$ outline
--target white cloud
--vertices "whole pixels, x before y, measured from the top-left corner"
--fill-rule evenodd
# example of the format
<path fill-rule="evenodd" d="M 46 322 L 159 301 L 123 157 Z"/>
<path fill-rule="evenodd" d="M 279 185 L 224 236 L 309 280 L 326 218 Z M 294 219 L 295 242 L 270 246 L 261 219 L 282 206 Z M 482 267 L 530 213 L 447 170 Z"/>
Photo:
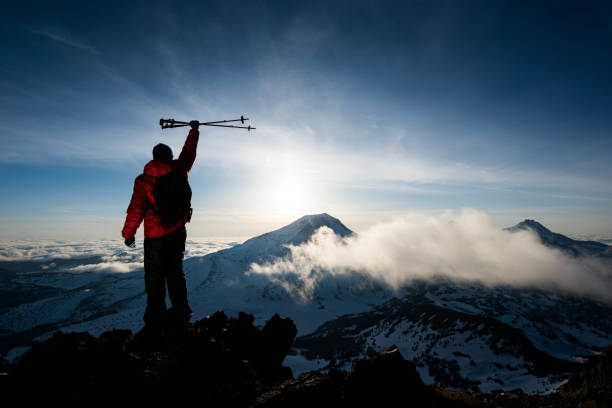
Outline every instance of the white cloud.
<path fill-rule="evenodd" d="M 117 240 L 113 241 L 74 241 L 52 240 L 18 240 L 16 241 L 0 241 L 0 261 L 40 261 L 42 262 L 54 259 L 64 259 L 83 258 L 95 256 L 106 257 L 119 256 L 122 252 L 122 242 Z"/>
<path fill-rule="evenodd" d="M 141 262 L 120 262 L 105 262 L 90 264 L 81 265 L 68 269 L 67 272 L 74 272 L 78 273 L 87 272 L 96 272 L 119 273 L 126 273 L 131 272 L 138 269 L 142 269 L 145 265 Z"/>
<path fill-rule="evenodd" d="M 40 240 L 21 240 L 17 241 L 0 241 L 0 261 L 7 262 L 39 261 L 41 270 L 51 271 L 58 270 L 72 272 L 100 271 L 111 272 L 128 272 L 143 266 L 144 254 L 142 243 L 135 249 L 129 249 L 125 247 L 122 240 L 98 240 L 76 241 Z M 202 256 L 231 246 L 236 243 L 228 239 L 190 239 L 186 242 L 185 258 L 196 256 Z M 92 262 L 92 258 L 96 258 L 94 263 L 82 263 L 76 266 L 70 266 L 67 270 L 51 260 L 71 260 L 75 263 L 84 262 Z"/>
<path fill-rule="evenodd" d="M 601 299 L 612 300 L 612 265 L 597 259 L 578 259 L 570 257 L 560 251 L 543 246 L 532 232 L 524 231 L 511 233 L 493 226 L 486 214 L 473 210 L 467 209 L 461 211 L 429 216 L 414 214 L 376 225 L 363 233 L 349 238 L 338 237 L 328 228 L 321 228 L 310 241 L 299 246 L 290 246 L 291 256 L 271 263 L 251 265 L 250 273 L 264 274 L 274 278 L 293 275 L 299 278 L 300 284 L 310 290 L 327 274 L 344 275 L 356 272 L 365 274 L 390 287 L 397 288 L 416 279 L 429 279 L 440 276 L 459 281 L 478 281 L 488 285 L 530 286 L 545 289 L 557 289 L 572 293 L 594 296 Z"/>

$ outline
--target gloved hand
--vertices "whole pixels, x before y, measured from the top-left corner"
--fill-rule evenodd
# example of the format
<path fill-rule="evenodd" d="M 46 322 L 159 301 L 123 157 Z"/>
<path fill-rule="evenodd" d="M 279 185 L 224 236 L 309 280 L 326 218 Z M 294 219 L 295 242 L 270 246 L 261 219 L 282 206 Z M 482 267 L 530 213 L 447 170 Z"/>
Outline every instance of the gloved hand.
<path fill-rule="evenodd" d="M 199 121 L 195 120 L 191 120 L 193 121 L 189 121 L 191 122 L 189 123 L 192 129 L 198 130 L 199 126 Z"/>
<path fill-rule="evenodd" d="M 124 242 L 126 246 L 130 247 L 131 248 L 135 248 L 135 237 L 130 237 L 132 238 L 126 238 Z"/>

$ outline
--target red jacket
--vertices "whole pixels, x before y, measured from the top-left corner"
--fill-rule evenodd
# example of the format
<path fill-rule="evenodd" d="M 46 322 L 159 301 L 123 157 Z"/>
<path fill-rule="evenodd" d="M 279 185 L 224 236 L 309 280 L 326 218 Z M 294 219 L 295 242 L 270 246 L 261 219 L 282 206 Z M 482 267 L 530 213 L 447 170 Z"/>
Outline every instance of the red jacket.
<path fill-rule="evenodd" d="M 123 238 L 131 238 L 135 236 L 136 232 L 144 218 L 144 235 L 151 238 L 163 236 L 180 228 L 188 221 L 187 218 L 178 221 L 175 225 L 166 229 L 162 227 L 160 217 L 154 212 L 154 199 L 152 194 L 153 186 L 157 177 L 161 176 L 173 170 L 184 172 L 186 179 L 188 173 L 191 169 L 195 160 L 198 141 L 199 139 L 199 131 L 192 129 L 189 133 L 179 157 L 175 160 L 165 159 L 151 160 L 145 165 L 143 173 L 135 179 L 133 194 L 127 212 L 125 223 L 122 232 Z"/>

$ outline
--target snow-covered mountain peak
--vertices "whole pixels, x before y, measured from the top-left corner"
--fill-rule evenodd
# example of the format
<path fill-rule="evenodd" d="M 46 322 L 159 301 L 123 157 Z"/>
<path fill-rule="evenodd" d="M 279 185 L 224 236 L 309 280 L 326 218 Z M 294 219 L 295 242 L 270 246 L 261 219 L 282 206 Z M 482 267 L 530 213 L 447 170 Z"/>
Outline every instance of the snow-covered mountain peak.
<path fill-rule="evenodd" d="M 330 228 L 335 234 L 344 237 L 354 233 L 349 229 L 338 219 L 326 213 L 320 214 L 306 215 L 286 226 L 271 232 L 266 233 L 250 239 L 246 241 L 243 245 L 250 246 L 256 243 L 260 243 L 263 241 L 272 241 L 276 244 L 284 245 L 288 244 L 297 245 L 307 242 L 318 229 L 324 226 Z"/>

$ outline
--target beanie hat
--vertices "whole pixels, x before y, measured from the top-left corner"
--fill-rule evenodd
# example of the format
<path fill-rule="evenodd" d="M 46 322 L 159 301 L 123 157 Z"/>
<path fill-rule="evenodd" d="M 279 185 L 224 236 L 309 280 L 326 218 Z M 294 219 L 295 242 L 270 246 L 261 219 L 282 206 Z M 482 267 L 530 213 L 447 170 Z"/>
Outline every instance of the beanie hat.
<path fill-rule="evenodd" d="M 173 155 L 172 151 L 170 147 L 164 144 L 161 143 L 156 145 L 153 149 L 153 158 L 156 159 L 172 159 Z"/>

